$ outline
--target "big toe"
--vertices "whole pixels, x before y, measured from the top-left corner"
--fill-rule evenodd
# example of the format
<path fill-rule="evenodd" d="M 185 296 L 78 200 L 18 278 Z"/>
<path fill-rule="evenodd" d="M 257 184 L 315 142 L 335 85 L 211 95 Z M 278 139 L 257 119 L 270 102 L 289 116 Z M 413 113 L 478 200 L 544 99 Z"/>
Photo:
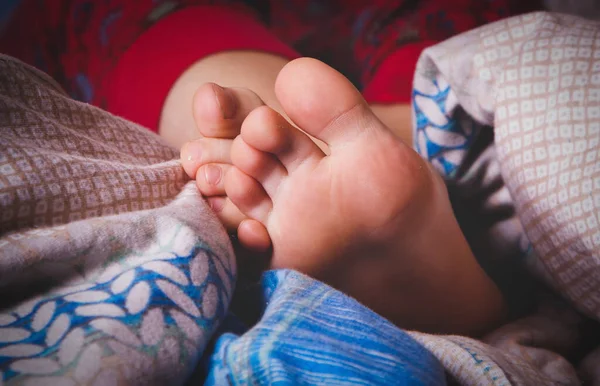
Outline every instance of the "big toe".
<path fill-rule="evenodd" d="M 323 141 L 332 148 L 339 144 L 356 139 L 363 131 L 387 130 L 374 115 L 359 92 L 348 79 L 334 69 L 315 59 L 301 58 L 288 63 L 281 71 L 277 79 L 275 88 L 276 94 L 285 112 L 296 125 L 309 134 Z"/>
<path fill-rule="evenodd" d="M 198 88 L 193 99 L 193 113 L 196 125 L 199 132 L 203 137 L 224 138 L 233 138 L 239 134 L 241 125 L 244 120 L 249 113 L 256 108 L 264 104 L 260 97 L 251 90 L 243 88 L 225 88 L 213 83 L 206 83 Z"/>

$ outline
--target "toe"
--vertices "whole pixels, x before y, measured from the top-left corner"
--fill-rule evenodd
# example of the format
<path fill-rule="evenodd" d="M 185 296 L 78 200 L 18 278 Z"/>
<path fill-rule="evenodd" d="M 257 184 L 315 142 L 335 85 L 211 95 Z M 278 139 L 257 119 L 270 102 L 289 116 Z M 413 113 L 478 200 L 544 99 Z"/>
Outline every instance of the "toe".
<path fill-rule="evenodd" d="M 231 201 L 228 197 L 222 196 L 213 196 L 206 199 L 210 207 L 220 221 L 228 231 L 233 232 L 238 228 L 241 222 L 247 218 Z"/>
<path fill-rule="evenodd" d="M 190 178 L 195 178 L 200 167 L 209 163 L 231 164 L 231 151 L 232 139 L 208 138 L 202 138 L 197 140 L 186 143 L 181 149 L 180 156 L 183 168 Z"/>
<path fill-rule="evenodd" d="M 283 109 L 293 122 L 309 134 L 323 141 L 331 148 L 354 139 L 361 133 L 367 130 L 385 129 L 368 107 L 361 95 L 347 78 L 327 65 L 315 59 L 301 58 L 288 63 L 282 70 L 277 78 L 275 90 Z"/>
<path fill-rule="evenodd" d="M 207 83 L 198 88 L 193 99 L 193 113 L 198 130 L 204 137 L 227 138 L 233 138 L 239 134 L 241 124 L 250 111 L 264 104 L 260 97 L 250 90 L 243 88 L 225 88 L 213 83 Z"/>
<path fill-rule="evenodd" d="M 324 154 L 320 149 L 308 136 L 292 126 L 279 114 L 267 106 L 263 106 L 252 111 L 245 120 L 242 126 L 241 136 L 246 143 L 253 148 L 262 152 L 273 154 L 285 167 L 288 172 L 293 172 L 299 165 L 308 161 L 317 161 L 323 158 Z"/>
<path fill-rule="evenodd" d="M 278 159 L 270 154 L 259 150 L 247 144 L 241 137 L 237 137 L 233 142 L 231 155 L 233 164 L 241 171 L 259 182 L 270 197 L 273 197 L 280 183 L 287 174 L 286 169 Z"/>
<path fill-rule="evenodd" d="M 243 214 L 264 224 L 267 220 L 272 207 L 272 202 L 260 183 L 253 178 L 239 170 L 239 169 L 233 166 L 226 176 L 225 181 L 225 187 L 226 193 L 231 201 Z"/>
<path fill-rule="evenodd" d="M 196 175 L 196 183 L 198 188 L 202 195 L 206 197 L 215 196 L 221 196 L 225 195 L 224 181 L 224 177 L 231 167 L 230 164 L 209 163 L 200 167 Z"/>
<path fill-rule="evenodd" d="M 239 224 L 238 231 L 238 238 L 240 242 L 244 247 L 256 252 L 266 252 L 271 246 L 271 241 L 267 230 L 264 225 L 257 221 L 250 219 L 246 219 Z"/>

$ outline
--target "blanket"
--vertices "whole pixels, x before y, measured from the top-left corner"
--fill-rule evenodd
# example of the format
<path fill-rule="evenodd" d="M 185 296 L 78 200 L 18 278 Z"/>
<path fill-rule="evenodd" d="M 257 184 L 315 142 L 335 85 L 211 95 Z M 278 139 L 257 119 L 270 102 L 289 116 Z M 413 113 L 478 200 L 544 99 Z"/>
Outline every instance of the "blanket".
<path fill-rule="evenodd" d="M 536 307 L 479 340 L 460 336 L 440 336 L 400 330 L 352 299 L 319 282 L 293 271 L 269 271 L 255 282 L 239 276 L 231 242 L 177 162 L 177 153 L 149 131 L 91 106 L 71 100 L 48 76 L 11 58 L 0 56 L 0 385 L 134 385 L 203 383 L 212 384 L 443 384 L 447 381 L 468 385 L 575 385 L 585 381 L 600 383 L 600 340 L 597 333 L 600 316 L 600 153 L 600 25 L 567 15 L 537 13 L 503 20 L 459 36 L 424 51 L 416 69 L 413 97 L 416 149 L 439 170 L 456 200 L 476 204 L 474 237 L 482 246 L 477 258 L 499 266 L 521 262 L 531 276 L 551 289 L 536 299 Z M 234 300 L 254 308 L 259 316 L 252 324 L 236 316 Z"/>

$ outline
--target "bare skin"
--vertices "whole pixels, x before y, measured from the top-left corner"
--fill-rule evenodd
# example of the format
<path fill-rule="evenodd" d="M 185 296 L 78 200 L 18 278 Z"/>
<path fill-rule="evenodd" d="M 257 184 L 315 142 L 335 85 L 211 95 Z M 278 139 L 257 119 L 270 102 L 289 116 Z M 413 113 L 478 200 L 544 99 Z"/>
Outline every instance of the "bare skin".
<path fill-rule="evenodd" d="M 275 82 L 275 94 L 284 116 L 264 104 L 258 95 L 245 89 L 222 88 L 211 83 L 200 87 L 195 95 L 194 114 L 198 130 L 205 138 L 187 144 L 181 152 L 185 171 L 197 180 L 198 187 L 209 199 L 222 220 L 230 226 L 238 225 L 238 236 L 247 247 L 258 250 L 272 247 L 271 267 L 296 269 L 324 281 L 354 297 L 401 327 L 423 331 L 464 334 L 477 334 L 490 328 L 503 318 L 504 306 L 501 294 L 477 263 L 454 217 L 443 182 L 418 155 L 377 118 L 353 86 L 340 74 L 320 62 L 309 59 L 299 59 L 284 66 Z M 330 151 L 326 154 L 307 136 L 289 123 L 288 118 L 305 132 L 325 143 Z M 220 172 L 209 168 L 218 164 Z M 221 111 L 231 112 L 226 118 Z"/>
<path fill-rule="evenodd" d="M 244 51 L 228 51 L 209 56 L 195 63 L 182 74 L 173 86 L 164 103 L 159 126 L 159 134 L 173 146 L 180 149 L 184 143 L 201 137 L 196 127 L 190 106 L 194 96 L 199 87 L 207 83 L 215 83 L 224 87 L 237 88 L 244 88 L 253 91 L 266 104 L 285 116 L 283 111 L 275 95 L 274 89 L 275 81 L 279 72 L 289 61 L 285 58 L 264 52 Z M 370 105 L 375 114 L 402 139 L 407 143 L 412 143 L 412 132 L 410 124 L 411 116 L 410 105 L 394 104 L 392 105 Z"/>
<path fill-rule="evenodd" d="M 210 81 L 226 87 L 247 88 L 257 94 L 260 98 L 278 111 L 282 111 L 274 94 L 273 88 L 278 72 L 287 64 L 288 60 L 278 56 L 266 53 L 247 51 L 229 51 L 209 56 L 195 63 L 182 74 L 173 86 L 163 105 L 159 127 L 159 133 L 164 138 L 174 147 L 179 148 L 186 142 L 199 138 L 191 108 L 193 97 L 200 86 Z"/>
<path fill-rule="evenodd" d="M 275 81 L 279 72 L 289 61 L 285 58 L 268 53 L 249 51 L 229 51 L 209 56 L 195 63 L 182 74 L 173 86 L 164 103 L 159 126 L 159 133 L 168 143 L 177 148 L 183 147 L 181 156 L 184 167 L 190 176 L 196 180 L 200 190 L 208 199 L 218 217 L 230 231 L 236 231 L 240 223 L 245 217 L 231 202 L 225 195 L 222 177 L 228 172 L 230 163 L 229 148 L 231 141 L 213 141 L 203 162 L 197 151 L 189 151 L 202 147 L 203 137 L 212 137 L 232 139 L 239 133 L 241 122 L 251 110 L 264 104 L 269 106 L 287 118 L 275 94 Z M 396 135 L 407 143 L 412 143 L 411 110 L 409 105 L 393 104 L 395 105 L 371 105 L 373 111 Z M 213 110 L 215 97 L 222 98 L 221 106 L 233 106 L 234 110 L 226 111 L 227 118 L 221 118 L 221 108 Z M 328 149 L 324 143 L 313 137 L 314 141 L 327 153 Z M 196 139 L 197 146 L 183 145 Z M 226 91 L 220 91 L 218 86 L 209 83 L 217 84 L 226 88 Z M 210 175 L 215 185 L 206 179 Z M 204 165 L 199 168 L 200 161 Z"/>

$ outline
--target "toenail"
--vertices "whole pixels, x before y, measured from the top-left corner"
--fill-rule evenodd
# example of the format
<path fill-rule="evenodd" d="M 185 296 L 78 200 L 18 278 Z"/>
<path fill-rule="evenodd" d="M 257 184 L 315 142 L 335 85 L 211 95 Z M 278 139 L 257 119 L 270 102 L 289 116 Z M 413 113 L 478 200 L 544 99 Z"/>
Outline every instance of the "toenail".
<path fill-rule="evenodd" d="M 226 89 L 214 83 L 213 89 L 215 96 L 216 102 L 220 109 L 222 114 L 223 119 L 230 119 L 234 117 L 236 108 L 235 100 L 232 93 L 230 89 Z"/>
<path fill-rule="evenodd" d="M 205 178 L 208 184 L 213 185 L 217 185 L 221 179 L 222 175 L 222 173 L 221 168 L 215 165 L 210 164 L 205 166 Z"/>

